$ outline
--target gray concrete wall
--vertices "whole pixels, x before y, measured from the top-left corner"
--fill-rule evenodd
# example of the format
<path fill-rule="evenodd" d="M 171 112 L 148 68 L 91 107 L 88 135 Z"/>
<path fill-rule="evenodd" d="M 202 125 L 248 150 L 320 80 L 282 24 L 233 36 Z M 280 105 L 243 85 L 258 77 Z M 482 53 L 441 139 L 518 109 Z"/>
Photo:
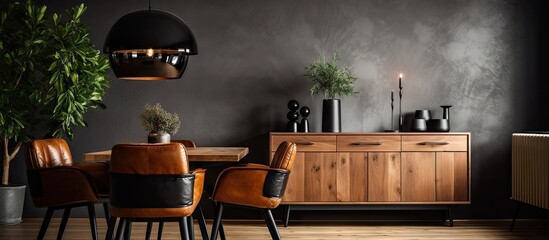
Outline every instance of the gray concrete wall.
<path fill-rule="evenodd" d="M 196 0 L 174 1 L 151 1 L 154 9 L 167 10 L 181 17 L 194 32 L 200 53 L 192 57 L 181 80 L 158 82 L 137 82 L 117 80 L 111 72 L 111 85 L 104 98 L 107 110 L 90 111 L 86 117 L 90 127 L 76 129 L 75 139 L 69 143 L 76 159 L 84 152 L 108 149 L 115 143 L 145 141 L 147 133 L 141 128 L 138 116 L 145 104 L 160 103 L 167 111 L 177 112 L 183 121 L 180 130 L 173 138 L 193 139 L 200 146 L 249 146 L 251 154 L 245 161 L 267 162 L 267 136 L 270 131 L 282 131 L 285 125 L 288 100 L 295 99 L 311 108 L 310 122 L 313 131 L 320 131 L 322 96 L 310 96 L 311 82 L 303 76 L 305 67 L 320 56 L 339 51 L 344 63 L 353 66 L 352 71 L 358 79 L 356 84 L 357 96 L 342 98 L 343 130 L 357 132 L 380 131 L 391 128 L 389 92 L 398 90 L 398 73 L 404 73 L 403 113 L 410 114 L 416 109 L 431 109 L 436 119 L 442 116 L 440 105 L 451 104 L 452 131 L 472 132 L 472 205 L 457 208 L 455 216 L 471 218 L 510 218 L 513 205 L 510 199 L 510 155 L 511 133 L 523 130 L 546 128 L 547 115 L 540 115 L 540 110 L 546 110 L 544 97 L 547 87 L 540 72 L 541 28 L 538 15 L 539 7 L 534 1 L 468 0 L 414 0 L 408 1 L 386 0 L 321 1 L 291 0 L 266 1 L 261 0 L 202 1 Z M 83 18 L 90 28 L 92 40 L 100 50 L 107 33 L 114 22 L 128 12 L 147 8 L 146 0 L 86 1 L 88 9 Z M 51 10 L 59 11 L 73 5 L 73 1 L 44 1 Z M 323 218 L 360 218 L 368 213 L 333 212 Z M 24 181 L 23 161 L 17 161 L 14 180 Z M 293 217 L 300 219 L 316 218 L 322 213 L 298 212 Z M 27 200 L 25 216 L 42 215 Z"/>

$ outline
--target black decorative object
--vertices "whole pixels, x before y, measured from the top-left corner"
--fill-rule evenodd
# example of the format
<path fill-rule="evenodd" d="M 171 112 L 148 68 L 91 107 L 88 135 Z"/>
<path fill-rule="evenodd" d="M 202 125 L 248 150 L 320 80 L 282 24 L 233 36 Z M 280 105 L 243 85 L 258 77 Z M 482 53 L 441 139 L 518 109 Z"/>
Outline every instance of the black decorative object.
<path fill-rule="evenodd" d="M 400 130 L 395 130 L 394 125 L 394 97 L 392 89 L 391 92 L 391 129 L 389 130 L 385 130 L 385 132 L 397 132 Z"/>
<path fill-rule="evenodd" d="M 300 113 L 303 118 L 302 119 L 300 125 L 300 132 L 309 132 L 309 122 L 307 118 L 308 117 L 310 113 L 310 109 L 306 106 L 304 106 L 300 109 Z"/>
<path fill-rule="evenodd" d="M 430 110 L 416 110 L 415 113 L 415 119 L 424 119 L 425 121 L 429 121 L 431 118 L 431 114 Z"/>
<path fill-rule="evenodd" d="M 432 119 L 427 122 L 427 130 L 430 132 L 448 132 L 449 130 L 449 123 L 448 119 Z"/>
<path fill-rule="evenodd" d="M 198 54 L 197 45 L 193 33 L 183 20 L 171 13 L 165 11 L 151 10 L 149 1 L 149 9 L 132 12 L 125 15 L 118 20 L 111 28 L 106 38 L 103 52 L 109 54 L 111 67 L 118 78 L 128 80 L 154 80 L 177 79 L 181 77 L 187 65 L 189 56 Z"/>
<path fill-rule="evenodd" d="M 294 100 L 290 100 L 288 103 L 287 107 L 292 111 L 297 111 L 298 108 L 299 110 L 299 105 L 298 101 Z"/>
<path fill-rule="evenodd" d="M 322 132 L 341 132 L 341 105 L 339 99 L 323 99 L 322 124 Z"/>
<path fill-rule="evenodd" d="M 439 106 L 443 108 L 443 114 L 442 119 L 447 119 L 448 121 L 448 132 L 450 128 L 450 113 L 449 109 L 453 106 L 451 105 L 441 105 L 443 106 Z"/>
<path fill-rule="evenodd" d="M 299 128 L 299 125 L 297 121 L 299 117 L 299 113 L 297 111 L 299 108 L 299 103 L 295 100 L 290 100 L 287 106 L 290 111 L 287 114 L 288 121 L 287 126 L 287 131 L 290 132 L 298 132 Z"/>
<path fill-rule="evenodd" d="M 426 119 L 418 118 L 412 120 L 411 130 L 415 132 L 422 132 L 427 130 L 427 121 Z"/>

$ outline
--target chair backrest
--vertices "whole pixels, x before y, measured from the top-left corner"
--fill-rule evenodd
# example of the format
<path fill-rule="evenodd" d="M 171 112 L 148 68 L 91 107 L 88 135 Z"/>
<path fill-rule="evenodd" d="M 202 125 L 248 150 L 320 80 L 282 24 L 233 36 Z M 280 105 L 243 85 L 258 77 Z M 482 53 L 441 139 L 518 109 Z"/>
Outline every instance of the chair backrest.
<path fill-rule="evenodd" d="M 283 141 L 278 147 L 272 159 L 270 167 L 272 168 L 276 168 L 288 170 L 291 170 L 292 166 L 293 166 L 296 155 L 297 147 L 295 143 L 287 142 L 289 141 Z"/>
<path fill-rule="evenodd" d="M 167 143 L 165 144 L 120 144 L 116 145 L 112 148 L 110 172 L 110 185 L 111 189 L 110 202 L 114 208 L 136 209 L 151 208 L 180 208 L 193 205 L 193 191 L 195 178 L 195 174 L 189 174 L 189 169 L 186 151 L 185 147 L 179 143 Z M 113 215 L 122 214 L 128 214 L 128 212 L 123 213 L 122 210 L 113 211 Z M 141 211 L 138 211 L 131 214 L 137 214 Z"/>
<path fill-rule="evenodd" d="M 187 140 L 181 139 L 183 140 L 171 140 L 171 142 L 181 143 L 182 144 L 187 148 L 195 148 L 196 146 L 196 144 L 191 140 Z"/>
<path fill-rule="evenodd" d="M 158 174 L 185 174 L 189 172 L 188 160 L 187 157 L 186 150 L 180 143 L 168 143 L 164 144 L 120 144 L 116 145 L 112 148 L 110 172 L 112 173 L 131 174 L 143 174 L 147 175 Z"/>
<path fill-rule="evenodd" d="M 73 162 L 70 150 L 67 143 L 64 139 L 41 139 L 30 141 L 27 146 L 27 169 L 30 170 L 62 166 L 71 166 Z"/>

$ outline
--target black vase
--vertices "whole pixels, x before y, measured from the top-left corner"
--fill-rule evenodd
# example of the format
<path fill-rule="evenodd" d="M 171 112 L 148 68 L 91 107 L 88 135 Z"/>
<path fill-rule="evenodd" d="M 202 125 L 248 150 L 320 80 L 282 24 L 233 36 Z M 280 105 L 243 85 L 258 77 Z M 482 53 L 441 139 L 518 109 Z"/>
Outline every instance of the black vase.
<path fill-rule="evenodd" d="M 341 105 L 339 99 L 323 99 L 322 122 L 322 132 L 341 132 Z"/>

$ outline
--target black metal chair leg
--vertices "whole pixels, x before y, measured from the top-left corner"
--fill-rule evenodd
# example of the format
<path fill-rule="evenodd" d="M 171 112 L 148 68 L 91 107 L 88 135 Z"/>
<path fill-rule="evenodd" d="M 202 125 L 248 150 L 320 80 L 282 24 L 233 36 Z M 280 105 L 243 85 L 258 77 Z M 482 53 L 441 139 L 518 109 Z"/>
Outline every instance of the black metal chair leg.
<path fill-rule="evenodd" d="M 112 240 L 113 238 L 114 229 L 115 227 L 117 218 L 111 217 L 109 220 L 107 231 L 105 239 L 108 240 Z"/>
<path fill-rule="evenodd" d="M 224 229 L 222 222 L 220 222 L 219 225 L 218 232 L 221 239 L 222 240 L 226 240 Z M 214 209 L 214 211 L 216 211 L 216 207 L 217 209 L 215 202 L 211 201 L 212 205 Z M 210 237 L 210 239 L 215 240 L 217 239 L 214 239 Z"/>
<path fill-rule="evenodd" d="M 116 234 L 115 240 L 121 240 L 125 231 L 126 223 L 127 220 L 125 218 L 121 218 L 119 222 Z M 114 224 L 113 227 L 114 229 Z"/>
<path fill-rule="evenodd" d="M 65 208 L 64 211 L 62 218 L 62 220 L 60 224 L 58 233 L 57 238 L 59 240 L 61 240 L 67 223 L 70 216 L 71 210 L 71 208 Z"/>
<path fill-rule="evenodd" d="M 290 212 L 291 210 L 291 205 L 287 205 L 286 210 L 285 208 L 284 221 L 284 227 L 287 227 L 289 223 Z"/>
<path fill-rule="evenodd" d="M 45 216 L 41 225 L 41 227 L 39 233 L 37 237 L 38 240 L 42 240 L 44 237 L 48 227 L 54 211 L 52 208 L 48 208 Z"/>
<path fill-rule="evenodd" d="M 519 201 L 516 208 L 513 218 L 509 231 L 513 232 L 512 231 L 514 230 L 514 225 L 515 227 L 516 220 L 518 216 L 519 211 L 522 204 L 523 203 Z"/>
<path fill-rule="evenodd" d="M 132 223 L 131 219 L 127 219 L 125 225 L 126 225 L 124 233 L 124 240 L 129 240 L 131 239 Z"/>
<path fill-rule="evenodd" d="M 109 204 L 108 202 L 104 202 L 102 203 L 103 207 L 105 216 L 105 218 L 107 222 L 108 225 L 110 222 L 110 218 L 111 218 L 109 210 Z"/>
<path fill-rule="evenodd" d="M 199 203 L 197 207 L 198 212 L 194 212 L 198 214 L 197 219 L 197 221 L 201 232 L 202 238 L 204 240 L 209 240 L 209 238 L 207 230 L 206 223 L 203 211 L 201 206 L 200 203 Z"/>
<path fill-rule="evenodd" d="M 93 203 L 89 203 L 87 206 L 88 208 L 88 212 L 92 237 L 93 240 L 97 240 L 98 238 L 96 222 L 96 218 L 94 205 Z"/>
<path fill-rule="evenodd" d="M 223 203 L 218 203 L 216 208 L 216 212 L 214 222 L 212 228 L 212 232 L 210 238 L 212 240 L 216 240 L 217 238 L 219 228 L 221 224 L 221 220 L 223 209 Z"/>
<path fill-rule="evenodd" d="M 447 214 L 450 226 L 451 227 L 455 226 L 454 225 L 453 219 L 451 211 L 451 207 L 449 204 L 447 207 Z"/>
<path fill-rule="evenodd" d="M 192 215 L 186 217 L 188 232 L 188 234 L 189 238 L 194 240 L 195 239 L 194 232 L 194 220 Z"/>
<path fill-rule="evenodd" d="M 221 240 L 226 240 L 224 229 L 223 223 L 221 221 L 219 224 L 219 230 L 218 228 L 219 235 Z"/>
<path fill-rule="evenodd" d="M 188 217 L 184 217 L 179 219 L 179 225 L 181 237 L 182 240 L 190 240 L 189 235 L 188 226 L 187 221 L 188 223 Z"/>
<path fill-rule="evenodd" d="M 270 225 L 271 232 L 271 236 L 273 240 L 280 240 L 281 238 L 276 226 L 276 224 L 274 220 L 274 218 L 271 211 L 269 209 L 265 209 L 264 212 L 266 222 L 269 227 Z"/>
<path fill-rule="evenodd" d="M 269 232 L 270 235 L 273 236 L 277 233 L 274 232 L 277 231 L 273 229 L 270 223 L 270 221 L 268 217 L 266 211 L 265 213 L 265 209 L 260 209 L 261 212 L 266 224 L 268 228 Z"/>
<path fill-rule="evenodd" d="M 147 224 L 146 229 L 146 233 L 145 238 L 146 240 L 150 240 L 150 237 L 151 235 L 153 222 L 152 221 L 148 221 Z"/>
<path fill-rule="evenodd" d="M 159 221 L 159 224 L 157 236 L 157 240 L 161 240 L 162 236 L 163 229 L 164 223 L 163 221 Z"/>

